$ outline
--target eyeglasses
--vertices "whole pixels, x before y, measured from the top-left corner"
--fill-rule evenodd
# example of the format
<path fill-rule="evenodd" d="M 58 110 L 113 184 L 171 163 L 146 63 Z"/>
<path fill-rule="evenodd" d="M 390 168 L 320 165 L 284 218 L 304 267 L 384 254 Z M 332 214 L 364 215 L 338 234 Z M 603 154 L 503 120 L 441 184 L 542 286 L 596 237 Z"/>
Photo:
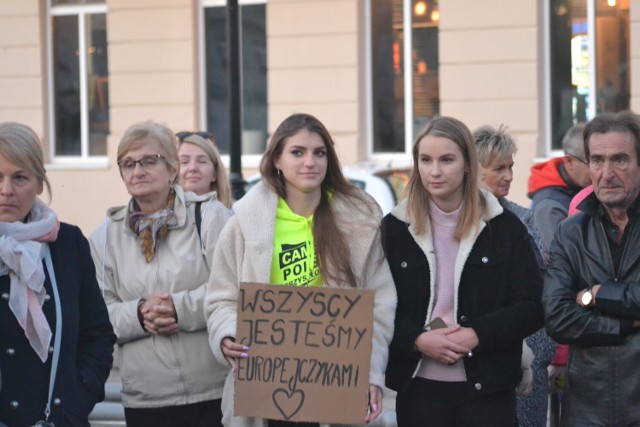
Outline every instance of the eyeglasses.
<path fill-rule="evenodd" d="M 148 170 L 154 168 L 158 164 L 160 160 L 165 160 L 164 156 L 160 154 L 153 155 L 146 155 L 138 160 L 134 160 L 130 158 L 127 158 L 119 161 L 118 164 L 121 172 L 126 175 L 133 172 L 138 163 L 143 170 Z"/>
<path fill-rule="evenodd" d="M 574 159 L 583 164 L 588 166 L 588 162 L 585 160 L 577 156 L 570 154 L 569 155 L 570 157 Z"/>
<path fill-rule="evenodd" d="M 179 142 L 181 143 L 187 138 L 190 136 L 195 135 L 199 136 L 205 139 L 209 139 L 213 141 L 214 140 L 214 136 L 212 133 L 204 131 L 194 132 L 187 131 L 184 131 L 176 133 L 176 137 L 177 137 Z"/>

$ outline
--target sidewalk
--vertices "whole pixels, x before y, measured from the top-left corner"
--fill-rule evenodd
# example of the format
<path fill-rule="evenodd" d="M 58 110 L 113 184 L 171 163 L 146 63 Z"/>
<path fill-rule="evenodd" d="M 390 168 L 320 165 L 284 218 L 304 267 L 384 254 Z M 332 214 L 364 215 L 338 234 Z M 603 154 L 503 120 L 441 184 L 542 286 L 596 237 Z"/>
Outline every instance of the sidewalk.
<path fill-rule="evenodd" d="M 383 407 L 383 411 L 380 416 L 369 425 L 371 427 L 397 427 L 395 405 L 395 399 L 396 393 L 393 391 L 385 388 L 384 392 Z"/>
<path fill-rule="evenodd" d="M 121 384 L 118 370 L 114 368 L 107 382 L 107 395 L 105 401 L 97 405 L 90 419 L 91 427 L 118 427 L 125 426 L 123 409 L 120 400 L 120 390 Z M 396 393 L 388 389 L 384 389 L 383 410 L 380 416 L 369 425 L 369 427 L 396 427 L 395 398 Z"/>

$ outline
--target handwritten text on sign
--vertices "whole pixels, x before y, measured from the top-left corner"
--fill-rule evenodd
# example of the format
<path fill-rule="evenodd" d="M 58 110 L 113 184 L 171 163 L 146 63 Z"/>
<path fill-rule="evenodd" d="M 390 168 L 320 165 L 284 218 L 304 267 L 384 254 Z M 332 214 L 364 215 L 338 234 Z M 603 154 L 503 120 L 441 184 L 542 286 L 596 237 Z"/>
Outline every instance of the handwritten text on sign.
<path fill-rule="evenodd" d="M 301 287 L 252 284 L 241 284 L 238 300 L 238 322 L 237 341 L 250 347 L 248 359 L 239 359 L 236 377 L 235 415 L 284 420 L 354 424 L 363 423 L 366 409 L 372 334 L 374 295 L 372 291 L 318 287 Z"/>

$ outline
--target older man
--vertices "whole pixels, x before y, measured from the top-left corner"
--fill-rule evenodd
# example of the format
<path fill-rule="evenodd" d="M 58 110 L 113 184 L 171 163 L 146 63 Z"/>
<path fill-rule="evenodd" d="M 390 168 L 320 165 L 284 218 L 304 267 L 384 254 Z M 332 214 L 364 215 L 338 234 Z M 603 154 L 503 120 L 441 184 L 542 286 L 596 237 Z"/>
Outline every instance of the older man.
<path fill-rule="evenodd" d="M 543 302 L 549 335 L 559 342 L 569 344 L 571 355 L 568 368 L 567 393 L 563 401 L 562 426 L 639 426 L 640 422 L 640 266 L 638 255 L 640 251 L 640 117 L 630 112 L 598 116 L 590 121 L 584 129 L 585 150 L 589 163 L 594 192 L 581 203 L 579 208 L 583 213 L 576 214 L 560 224 L 550 249 L 549 262 L 543 294 Z"/>

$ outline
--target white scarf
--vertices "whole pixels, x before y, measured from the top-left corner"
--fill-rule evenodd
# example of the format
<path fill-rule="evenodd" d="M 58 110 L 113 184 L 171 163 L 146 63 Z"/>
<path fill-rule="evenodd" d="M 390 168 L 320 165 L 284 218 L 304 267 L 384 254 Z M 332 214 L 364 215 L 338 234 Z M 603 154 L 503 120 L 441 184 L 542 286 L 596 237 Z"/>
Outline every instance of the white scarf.
<path fill-rule="evenodd" d="M 55 213 L 37 198 L 29 214 L 29 223 L 18 222 L 8 223 L 0 222 L 0 275 L 10 274 L 10 291 L 9 306 L 23 330 L 32 347 L 44 363 L 47 358 L 52 335 L 51 329 L 43 312 L 42 307 L 46 293 L 44 285 L 45 275 L 42 260 L 44 256 L 45 242 L 56 240 L 59 223 Z"/>

